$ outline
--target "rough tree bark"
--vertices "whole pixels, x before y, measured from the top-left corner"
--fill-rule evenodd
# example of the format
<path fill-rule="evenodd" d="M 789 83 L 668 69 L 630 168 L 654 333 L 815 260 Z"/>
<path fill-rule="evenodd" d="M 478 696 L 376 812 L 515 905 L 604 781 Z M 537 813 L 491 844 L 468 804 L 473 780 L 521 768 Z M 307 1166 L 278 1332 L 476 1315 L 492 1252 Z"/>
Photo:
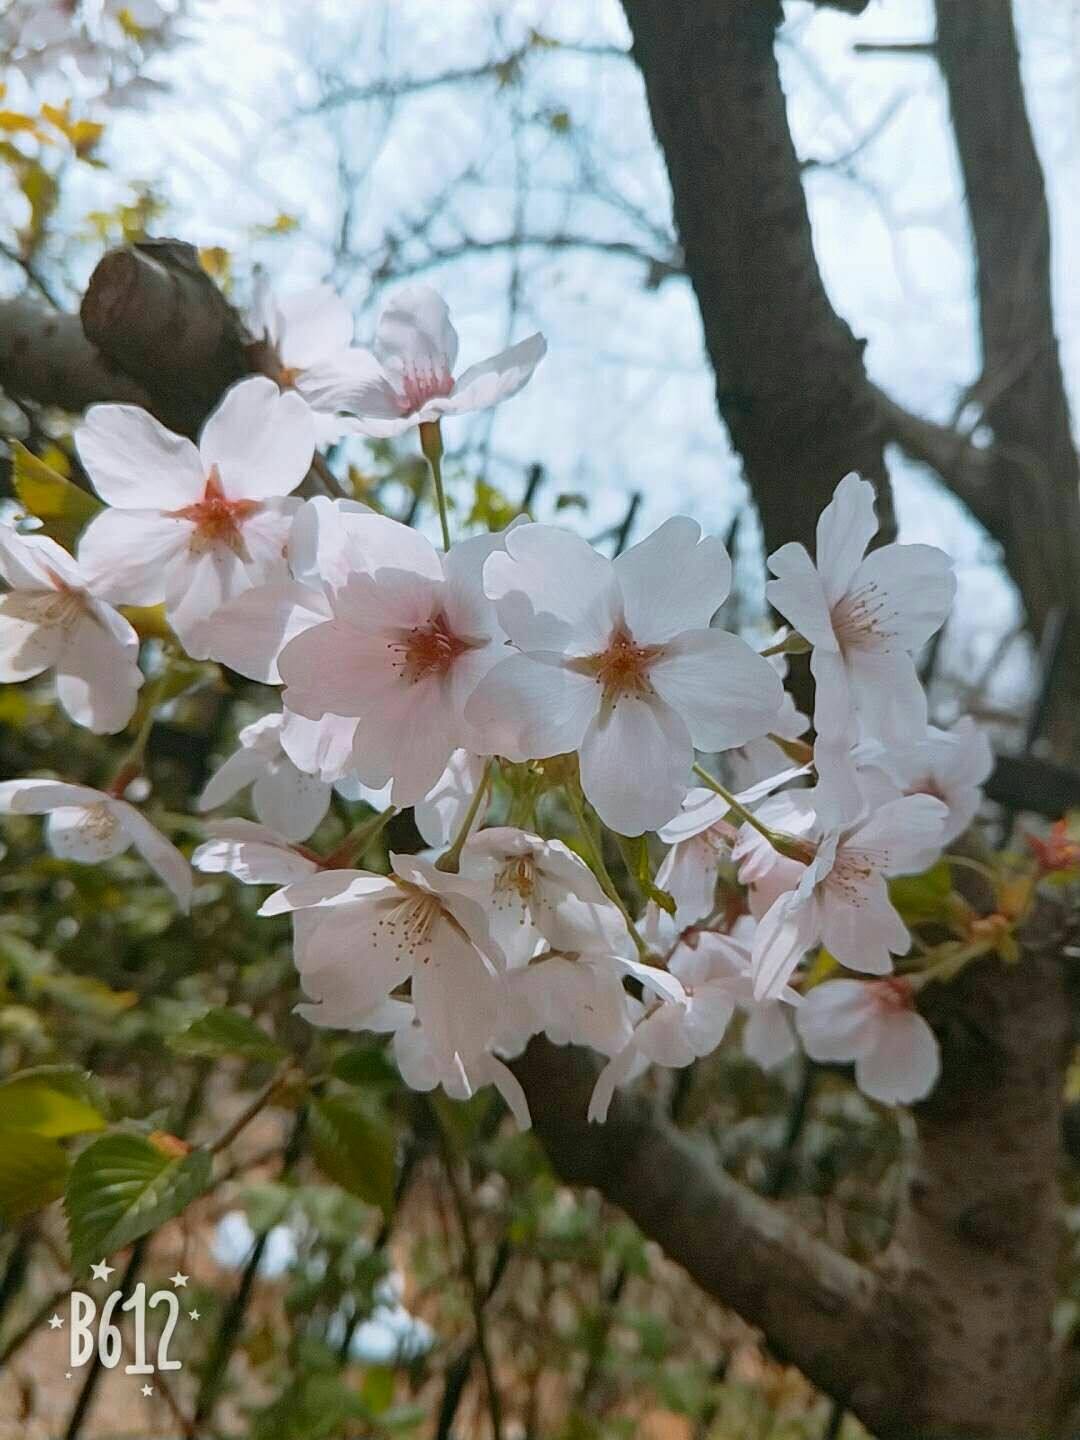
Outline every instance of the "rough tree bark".
<path fill-rule="evenodd" d="M 973 393 L 995 438 L 991 484 L 1002 514 L 991 532 L 999 539 L 1037 636 L 1057 606 L 1068 614 L 1063 657 L 1047 714 L 1048 739 L 1058 759 L 1080 761 L 1080 482 L 1080 472 L 1054 326 L 1050 226 L 1044 180 L 1027 113 L 1011 0 L 937 0 L 937 58 L 946 83 L 953 131 L 965 187 L 974 246 L 982 348 L 982 373 Z"/>

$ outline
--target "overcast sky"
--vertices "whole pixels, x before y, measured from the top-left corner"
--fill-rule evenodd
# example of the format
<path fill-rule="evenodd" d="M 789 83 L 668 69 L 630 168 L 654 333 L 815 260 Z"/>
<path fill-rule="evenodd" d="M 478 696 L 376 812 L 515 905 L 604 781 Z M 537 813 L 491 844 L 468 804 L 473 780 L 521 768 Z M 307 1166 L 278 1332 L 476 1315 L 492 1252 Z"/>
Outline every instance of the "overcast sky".
<path fill-rule="evenodd" d="M 584 234 L 660 252 L 670 222 L 666 175 L 651 135 L 640 79 L 626 59 L 577 56 L 573 43 L 626 47 L 628 36 L 618 0 L 192 0 L 187 43 L 156 65 L 172 89 L 139 114 L 118 113 L 110 128 L 109 157 L 119 175 L 153 181 L 173 202 L 168 229 L 199 244 L 221 244 L 234 252 L 240 293 L 258 259 L 284 290 L 332 277 L 355 305 L 360 339 L 368 336 L 380 298 L 362 258 L 379 252 L 386 234 L 423 221 L 457 176 L 456 200 L 430 233 L 436 245 L 455 245 L 463 232 L 489 242 L 514 230 Z M 490 477 L 513 491 L 529 463 L 540 460 L 553 476 L 550 489 L 589 495 L 593 529 L 618 517 L 632 488 L 645 490 L 644 527 L 681 509 L 722 530 L 746 501 L 737 465 L 718 420 L 693 297 L 680 279 L 647 289 L 636 259 L 569 249 L 558 254 L 487 252 L 424 273 L 447 294 L 460 332 L 465 365 L 539 327 L 549 336 L 551 352 L 527 393 L 489 419 L 461 423 L 450 439 L 486 441 Z M 857 55 L 855 39 L 926 39 L 933 33 L 930 0 L 874 0 L 859 19 L 792 2 L 778 52 L 799 154 L 823 160 L 845 153 L 885 116 L 890 117 L 856 159 L 857 176 L 816 168 L 806 180 L 818 254 L 834 304 L 866 341 L 872 377 L 904 404 L 943 420 L 979 367 L 967 229 L 940 78 L 931 60 Z M 1080 289 L 1073 280 L 1078 265 L 1078 6 L 1071 0 L 1018 0 L 1029 101 L 1050 186 L 1060 329 L 1072 396 L 1080 394 Z M 962 604 L 976 619 L 952 646 L 986 655 L 1015 611 L 984 538 L 930 481 L 896 460 L 903 537 L 945 543 L 961 566 Z M 533 48 L 521 85 L 500 90 L 493 80 L 429 89 L 395 103 L 358 103 L 304 116 L 330 85 L 429 77 L 503 58 L 532 28 L 564 45 Z M 342 172 L 353 195 L 348 258 L 334 252 L 341 234 Z M 301 220 L 295 236 L 264 238 L 256 232 L 284 212 Z M 90 177 L 69 203 L 85 206 L 101 179 Z M 583 192 L 582 174 L 591 164 L 599 194 Z M 1023 680 L 1016 669 L 1002 673 L 1003 687 Z"/>

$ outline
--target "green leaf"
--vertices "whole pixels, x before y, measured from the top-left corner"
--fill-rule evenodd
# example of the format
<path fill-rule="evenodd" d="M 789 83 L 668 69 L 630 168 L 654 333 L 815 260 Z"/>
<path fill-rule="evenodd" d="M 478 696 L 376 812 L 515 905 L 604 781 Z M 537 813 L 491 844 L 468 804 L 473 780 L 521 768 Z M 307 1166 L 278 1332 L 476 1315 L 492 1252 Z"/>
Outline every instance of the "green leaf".
<path fill-rule="evenodd" d="M 952 878 L 949 863 L 943 859 L 923 874 L 899 877 L 889 882 L 889 897 L 903 920 L 910 925 L 936 920 L 947 921 L 949 917 L 949 901 L 952 891 Z"/>
<path fill-rule="evenodd" d="M 271 1405 L 252 1416 L 251 1440 L 333 1440 L 345 1433 L 348 1420 L 368 1419 L 368 1410 L 363 1401 L 334 1374 L 316 1373 L 305 1375 L 291 1383 Z"/>
<path fill-rule="evenodd" d="M 17 441 L 12 441 L 13 461 L 13 484 L 20 501 L 31 514 L 42 520 L 44 533 L 70 549 L 82 529 L 103 508 L 101 502 L 49 466 Z"/>
<path fill-rule="evenodd" d="M 86 1078 L 83 1072 L 66 1067 L 43 1067 L 13 1077 L 0 1085 L 0 1150 L 6 1144 L 10 1131 L 29 1132 L 45 1138 L 55 1139 L 104 1129 L 106 1121 L 99 1109 L 88 1098 Z"/>
<path fill-rule="evenodd" d="M 314 1102 L 310 1115 L 312 1150 L 317 1163 L 326 1175 L 351 1193 L 370 1204 L 379 1206 L 388 1217 L 393 1207 L 395 1177 L 395 1137 L 386 1119 L 375 1112 L 354 1102 L 330 1097 Z"/>
<path fill-rule="evenodd" d="M 239 1056 L 244 1058 L 271 1061 L 283 1060 L 286 1052 L 252 1019 L 234 1010 L 216 1008 L 197 1019 L 185 1029 L 167 1040 L 170 1048 L 180 1054 L 216 1058 L 224 1056 Z"/>
<path fill-rule="evenodd" d="M 74 1162 L 66 1189 L 65 1202 L 74 1273 L 82 1272 L 93 1260 L 110 1255 L 181 1213 L 211 1182 L 212 1161 L 208 1150 L 195 1150 L 183 1157 L 174 1157 L 143 1136 L 121 1132 L 108 1135 L 90 1144 Z"/>
<path fill-rule="evenodd" d="M 383 1049 L 372 1046 L 360 1045 L 345 1051 L 333 1063 L 331 1069 L 334 1076 L 345 1083 L 365 1089 L 383 1089 L 395 1087 L 399 1082 L 398 1072 Z"/>
<path fill-rule="evenodd" d="M 69 1166 L 66 1154 L 55 1141 L 29 1131 L 10 1130 L 0 1136 L 0 1214 L 6 1223 L 11 1224 L 40 1209 L 63 1194 Z"/>

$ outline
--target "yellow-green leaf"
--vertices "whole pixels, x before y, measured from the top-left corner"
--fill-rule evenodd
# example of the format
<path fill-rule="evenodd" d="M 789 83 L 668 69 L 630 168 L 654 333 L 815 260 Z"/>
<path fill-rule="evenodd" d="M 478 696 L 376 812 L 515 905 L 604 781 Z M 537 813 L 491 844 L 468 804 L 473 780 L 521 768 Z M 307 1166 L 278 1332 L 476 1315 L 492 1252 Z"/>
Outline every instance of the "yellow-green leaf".
<path fill-rule="evenodd" d="M 216 1058 L 231 1055 L 252 1059 L 271 1061 L 283 1059 L 286 1052 L 254 1020 L 234 1010 L 219 1008 L 211 1010 L 168 1040 L 171 1049 L 181 1054 Z"/>
<path fill-rule="evenodd" d="M 370 1204 L 378 1205 L 388 1217 L 393 1207 L 395 1172 L 395 1138 L 388 1121 L 371 1107 L 330 1097 L 316 1101 L 311 1107 L 310 1120 L 313 1153 L 317 1163 L 326 1175 L 351 1193 Z"/>
<path fill-rule="evenodd" d="M 46 1138 L 54 1139 L 102 1130 L 106 1119 L 87 1096 L 85 1079 L 82 1073 L 65 1067 L 47 1067 L 15 1076 L 0 1085 L 0 1151 L 6 1143 L 8 1135 L 11 1131 L 30 1132 Z"/>
<path fill-rule="evenodd" d="M 41 520 L 46 534 L 67 548 L 71 548 L 82 529 L 102 509 L 101 502 L 54 470 L 17 441 L 13 441 L 13 480 L 16 493 L 26 510 Z"/>
<path fill-rule="evenodd" d="M 0 1146 L 0 1215 L 7 1224 L 12 1224 L 42 1208 L 62 1195 L 69 1166 L 67 1156 L 55 1141 L 29 1131 L 4 1132 Z"/>

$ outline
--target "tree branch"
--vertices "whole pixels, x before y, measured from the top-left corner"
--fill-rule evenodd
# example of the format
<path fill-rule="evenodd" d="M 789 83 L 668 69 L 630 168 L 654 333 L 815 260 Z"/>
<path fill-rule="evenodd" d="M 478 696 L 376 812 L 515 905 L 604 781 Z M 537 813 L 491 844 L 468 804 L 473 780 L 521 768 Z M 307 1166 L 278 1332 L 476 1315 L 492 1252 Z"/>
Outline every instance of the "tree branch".
<path fill-rule="evenodd" d="M 95 401 L 110 400 L 147 405 L 150 397 L 136 381 L 121 372 L 88 341 L 76 316 L 59 313 L 25 296 L 0 302 L 0 389 L 13 396 L 42 405 L 78 412 Z"/>
<path fill-rule="evenodd" d="M 799 1368 L 830 1394 L 841 1396 L 871 1424 L 883 1418 L 890 1371 L 898 1374 L 902 1331 L 893 1330 L 874 1275 L 805 1231 L 781 1210 L 732 1180 L 640 1093 L 619 1092 L 604 1125 L 590 1125 L 586 1119 L 588 1100 L 599 1068 L 595 1056 L 534 1039 L 513 1068 L 526 1089 L 536 1131 L 560 1176 L 569 1183 L 593 1186 L 620 1208 L 707 1292 L 762 1330 L 772 1350 Z"/>

